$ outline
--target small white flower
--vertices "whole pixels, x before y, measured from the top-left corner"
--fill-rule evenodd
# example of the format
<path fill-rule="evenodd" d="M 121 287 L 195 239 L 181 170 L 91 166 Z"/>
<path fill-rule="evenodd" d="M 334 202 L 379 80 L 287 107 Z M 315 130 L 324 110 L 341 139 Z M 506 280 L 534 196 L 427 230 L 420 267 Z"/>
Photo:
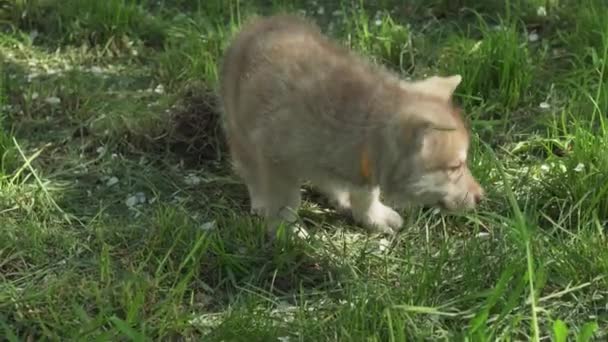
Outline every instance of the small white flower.
<path fill-rule="evenodd" d="M 528 36 L 529 43 L 530 42 L 534 42 L 538 41 L 540 37 L 539 37 L 538 33 L 534 32 L 531 32 Z"/>
<path fill-rule="evenodd" d="M 541 165 L 540 169 L 545 172 L 546 172 L 550 171 L 551 167 L 549 165 L 545 164 L 544 164 L 542 165 Z"/>
<path fill-rule="evenodd" d="M 130 208 L 134 207 L 139 204 L 145 203 L 146 201 L 146 197 L 144 193 L 143 192 L 140 192 L 128 197 L 125 202 L 126 206 Z"/>
<path fill-rule="evenodd" d="M 583 172 L 585 169 L 585 165 L 582 163 L 578 163 L 574 169 L 572 169 L 576 172 Z"/>
<path fill-rule="evenodd" d="M 37 73 L 32 73 L 27 76 L 27 81 L 30 82 L 34 79 L 38 77 L 40 75 Z"/>
<path fill-rule="evenodd" d="M 141 192 L 139 192 L 135 194 L 135 196 L 137 199 L 138 203 L 146 203 L 146 198 L 145 193 Z"/>
<path fill-rule="evenodd" d="M 101 67 L 97 66 L 92 66 L 94 67 L 91 67 L 90 71 L 95 74 L 101 74 L 103 71 Z"/>
<path fill-rule="evenodd" d="M 309 233 L 302 227 L 298 225 L 294 228 L 294 232 L 295 232 L 297 237 L 304 240 L 309 238 Z"/>
<path fill-rule="evenodd" d="M 545 102 L 541 102 L 539 105 L 540 108 L 543 109 L 549 109 L 550 107 L 549 103 Z"/>
<path fill-rule="evenodd" d="M 547 16 L 547 11 L 545 7 L 543 6 L 539 6 L 537 9 L 537 15 L 541 17 L 543 17 Z"/>
<path fill-rule="evenodd" d="M 39 36 L 39 32 L 36 30 L 34 30 L 29 33 L 30 40 L 31 39 L 33 41 Z"/>
<path fill-rule="evenodd" d="M 159 94 L 163 94 L 164 92 L 164 86 L 161 84 L 159 84 L 154 90 L 155 93 Z"/>
<path fill-rule="evenodd" d="M 105 146 L 101 146 L 97 148 L 96 151 L 99 155 L 100 153 L 100 155 L 105 153 L 106 151 L 106 150 Z"/>
<path fill-rule="evenodd" d="M 31 96 L 32 101 L 33 100 L 36 100 L 39 96 L 40 95 L 36 92 L 33 92 Z"/>
<path fill-rule="evenodd" d="M 127 207 L 131 208 L 138 204 L 138 198 L 135 196 L 130 196 L 126 199 L 125 203 Z"/>
<path fill-rule="evenodd" d="M 385 251 L 390 245 L 390 244 L 389 240 L 383 238 L 379 241 L 379 245 L 378 247 L 381 252 Z"/>
<path fill-rule="evenodd" d="M 382 21 L 379 17 L 378 19 L 376 19 L 374 23 L 375 23 L 376 26 L 380 26 L 382 25 Z"/>
<path fill-rule="evenodd" d="M 184 182 L 188 185 L 197 185 L 201 183 L 201 178 L 195 175 L 191 174 L 190 174 L 185 177 Z"/>
<path fill-rule="evenodd" d="M 45 99 L 45 102 L 51 105 L 56 105 L 61 103 L 61 99 L 58 97 L 53 96 Z"/>
<path fill-rule="evenodd" d="M 216 222 L 215 220 L 204 223 L 200 227 L 200 229 L 204 231 L 208 231 L 212 230 L 216 228 Z"/>
<path fill-rule="evenodd" d="M 109 178 L 106 183 L 106 186 L 110 187 L 118 183 L 119 181 L 119 179 L 117 177 L 113 176 Z"/>

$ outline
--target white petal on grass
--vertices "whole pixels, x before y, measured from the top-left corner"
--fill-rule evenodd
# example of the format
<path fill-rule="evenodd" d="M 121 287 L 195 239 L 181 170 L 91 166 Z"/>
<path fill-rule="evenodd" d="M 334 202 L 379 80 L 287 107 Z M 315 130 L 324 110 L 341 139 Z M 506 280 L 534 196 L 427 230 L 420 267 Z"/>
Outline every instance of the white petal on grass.
<path fill-rule="evenodd" d="M 376 26 L 381 26 L 383 22 L 381 19 L 376 19 L 374 23 L 375 23 Z"/>
<path fill-rule="evenodd" d="M 541 102 L 539 105 L 540 108 L 543 109 L 549 109 L 550 107 L 549 103 L 545 102 Z"/>
<path fill-rule="evenodd" d="M 144 193 L 142 192 L 138 192 L 133 195 L 130 196 L 126 199 L 125 204 L 130 208 L 134 207 L 139 204 L 142 204 L 146 202 L 146 197 Z"/>
<path fill-rule="evenodd" d="M 188 184 L 189 185 L 198 185 L 201 183 L 201 179 L 199 176 L 190 174 L 191 175 L 187 175 L 184 179 L 184 183 Z"/>
<path fill-rule="evenodd" d="M 61 99 L 58 97 L 53 96 L 51 97 L 47 97 L 45 100 L 45 102 L 51 105 L 56 105 L 61 103 Z"/>
<path fill-rule="evenodd" d="M 135 196 L 137 199 L 138 203 L 140 203 L 141 204 L 146 202 L 146 197 L 145 193 L 141 192 L 137 192 L 135 195 Z"/>
<path fill-rule="evenodd" d="M 94 67 L 91 67 L 90 71 L 95 74 L 99 74 L 103 73 L 103 71 L 101 67 L 97 66 L 92 66 Z"/>
<path fill-rule="evenodd" d="M 137 203 L 138 205 L 138 200 L 137 196 L 133 195 L 128 197 L 125 202 L 126 206 L 130 208 L 134 207 Z"/>
<path fill-rule="evenodd" d="M 294 228 L 294 232 L 295 232 L 297 237 L 304 240 L 308 239 L 310 235 L 309 234 L 304 227 L 299 226 L 301 225 L 296 225 Z"/>
<path fill-rule="evenodd" d="M 572 169 L 576 172 L 583 172 L 585 169 L 585 165 L 582 163 L 578 163 L 574 169 Z"/>
<path fill-rule="evenodd" d="M 537 9 L 537 15 L 541 17 L 543 17 L 547 16 L 547 11 L 545 7 L 546 6 L 539 6 Z"/>
<path fill-rule="evenodd" d="M 39 36 L 39 32 L 36 30 L 34 30 L 29 33 L 30 40 L 31 39 L 33 41 Z"/>
<path fill-rule="evenodd" d="M 38 77 L 40 75 L 37 73 L 32 73 L 27 76 L 27 81 L 30 82 L 34 79 Z"/>
<path fill-rule="evenodd" d="M 390 241 L 384 238 L 383 237 L 380 241 L 379 239 L 379 243 L 378 247 L 381 252 L 387 250 L 390 245 Z"/>
<path fill-rule="evenodd" d="M 477 234 L 477 237 L 481 238 L 485 238 L 489 237 L 489 233 L 487 232 L 481 232 Z"/>
<path fill-rule="evenodd" d="M 528 36 L 529 43 L 530 42 L 535 42 L 539 40 L 540 38 L 539 34 L 535 32 L 531 32 Z"/>
<path fill-rule="evenodd" d="M 109 178 L 106 183 L 106 186 L 110 187 L 118 183 L 119 181 L 119 179 L 117 177 L 113 176 Z"/>
<path fill-rule="evenodd" d="M 545 172 L 546 172 L 550 171 L 551 167 L 549 165 L 545 164 L 544 164 L 542 165 L 541 165 L 540 169 Z"/>
<path fill-rule="evenodd" d="M 154 90 L 155 93 L 159 94 L 163 94 L 164 92 L 164 86 L 161 84 L 159 84 Z"/>
<path fill-rule="evenodd" d="M 200 227 L 200 229 L 204 231 L 210 231 L 216 228 L 216 222 L 215 220 L 204 223 Z"/>

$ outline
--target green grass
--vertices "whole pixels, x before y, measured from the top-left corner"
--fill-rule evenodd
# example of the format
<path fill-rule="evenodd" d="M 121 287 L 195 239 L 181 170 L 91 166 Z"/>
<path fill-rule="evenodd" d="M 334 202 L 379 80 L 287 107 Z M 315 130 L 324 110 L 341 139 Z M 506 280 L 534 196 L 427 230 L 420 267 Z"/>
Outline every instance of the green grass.
<path fill-rule="evenodd" d="M 340 1 L 329 4 L 305 0 L 239 1 L 128 0 L 96 1 L 18 0 L 0 3 L 0 308 L 0 332 L 8 341 L 39 340 L 366 341 L 439 340 L 605 340 L 608 336 L 608 122 L 608 22 L 604 0 L 566 1 Z M 219 60 L 227 43 L 247 16 L 285 11 L 304 11 L 336 39 L 407 77 L 460 73 L 464 79 L 456 94 L 473 128 L 472 169 L 489 194 L 479 212 L 450 217 L 417 208 L 407 212 L 405 229 L 389 241 L 370 234 L 318 203 L 307 191 L 302 215 L 312 234 L 306 241 L 281 237 L 273 249 L 266 244 L 262 223 L 248 215 L 247 190 L 231 172 L 218 120 L 215 93 Z"/>

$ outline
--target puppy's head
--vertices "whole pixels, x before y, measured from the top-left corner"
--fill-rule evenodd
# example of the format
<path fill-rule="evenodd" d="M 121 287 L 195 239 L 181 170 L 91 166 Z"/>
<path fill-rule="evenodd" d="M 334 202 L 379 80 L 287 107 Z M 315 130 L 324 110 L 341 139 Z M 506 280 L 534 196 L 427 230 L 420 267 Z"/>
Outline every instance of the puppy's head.
<path fill-rule="evenodd" d="M 392 170 L 387 171 L 381 185 L 389 200 L 434 206 L 449 210 L 473 209 L 483 198 L 483 190 L 468 168 L 469 132 L 462 119 L 459 110 L 452 105 L 451 97 L 462 78 L 458 75 L 449 77 L 433 77 L 420 81 L 401 85 L 407 95 L 401 107 L 401 114 L 390 138 L 393 144 Z"/>

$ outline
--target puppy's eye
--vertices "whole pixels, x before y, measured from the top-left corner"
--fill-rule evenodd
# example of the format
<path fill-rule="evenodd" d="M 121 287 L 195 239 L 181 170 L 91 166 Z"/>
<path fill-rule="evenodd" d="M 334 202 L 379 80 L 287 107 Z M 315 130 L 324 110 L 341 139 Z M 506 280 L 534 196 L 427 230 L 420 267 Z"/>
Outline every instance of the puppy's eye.
<path fill-rule="evenodd" d="M 448 167 L 448 171 L 453 173 L 457 172 L 462 168 L 463 164 L 464 163 L 458 163 L 460 164 L 453 165 Z"/>

